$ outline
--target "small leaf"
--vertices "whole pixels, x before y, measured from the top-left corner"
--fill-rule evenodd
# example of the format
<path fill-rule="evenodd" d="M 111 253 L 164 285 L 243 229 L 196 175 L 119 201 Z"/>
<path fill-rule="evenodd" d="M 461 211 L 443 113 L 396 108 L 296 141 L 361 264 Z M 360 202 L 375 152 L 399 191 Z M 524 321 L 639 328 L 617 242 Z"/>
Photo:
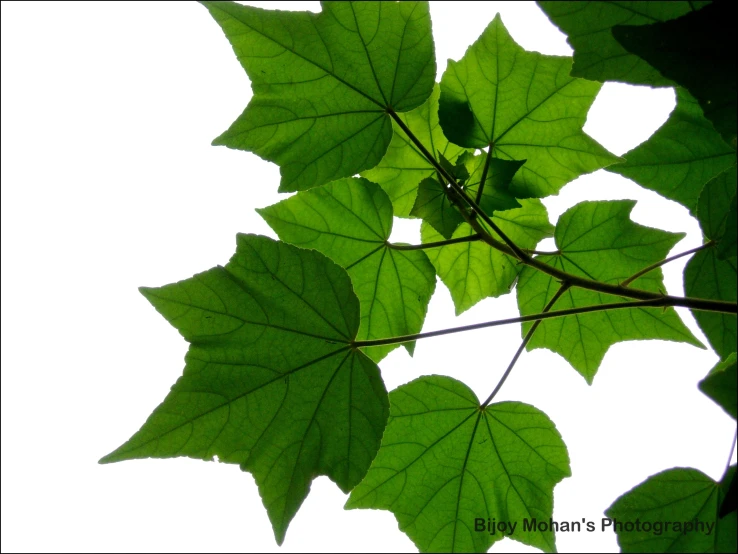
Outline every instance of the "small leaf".
<path fill-rule="evenodd" d="M 717 253 L 713 247 L 696 253 L 689 261 L 684 270 L 684 289 L 687 296 L 693 297 L 736 302 L 738 283 L 735 258 L 722 260 L 718 258 Z M 722 360 L 736 350 L 737 331 L 735 314 L 731 314 L 693 310 L 692 314 L 714 350 Z"/>
<path fill-rule="evenodd" d="M 700 7 L 708 2 L 662 1 L 583 2 L 579 1 L 539 1 L 538 4 L 556 26 L 568 36 L 568 42 L 574 50 L 572 75 L 596 81 L 616 81 L 654 86 L 672 86 L 672 82 L 638 56 L 630 53 L 612 36 L 612 28 L 616 25 L 646 25 L 658 21 L 673 19 Z"/>
<path fill-rule="evenodd" d="M 504 160 L 497 158 L 490 158 L 489 165 L 481 197 L 478 203 L 481 208 L 489 215 L 496 211 L 502 211 L 522 207 L 510 190 L 511 182 L 515 174 L 527 160 Z M 466 164 L 471 166 L 471 174 L 465 188 L 470 196 L 475 199 L 484 171 L 486 155 L 475 156 Z"/>
<path fill-rule="evenodd" d="M 436 170 L 418 149 L 402 129 L 393 120 L 393 133 L 392 140 L 385 155 L 377 166 L 360 174 L 365 178 L 380 185 L 390 197 L 395 215 L 399 217 L 409 217 L 415 201 L 419 184 L 423 179 L 435 176 Z M 400 118 L 425 147 L 438 159 L 441 154 L 448 159 L 454 159 L 466 150 L 451 143 L 444 136 L 438 121 L 438 101 L 441 88 L 436 84 L 430 97 L 423 105 L 407 113 L 399 114 Z"/>
<path fill-rule="evenodd" d="M 454 244 L 426 250 L 428 256 L 440 278 L 449 289 L 458 315 L 467 310 L 481 300 L 488 297 L 497 297 L 510 292 L 521 269 L 517 260 L 479 241 Z M 537 199 L 520 200 L 521 208 L 496 213 L 492 218 L 506 235 L 522 248 L 533 248 L 544 238 L 552 236 L 553 228 L 549 221 L 546 207 Z M 423 224 L 421 228 L 422 243 L 438 242 L 444 238 L 433 230 L 429 225 Z M 474 232 L 468 224 L 462 224 L 454 233 L 453 238 L 472 236 Z"/>
<path fill-rule="evenodd" d="M 735 419 L 738 417 L 738 393 L 737 386 L 738 380 L 736 354 L 734 351 L 724 360 L 715 365 L 707 376 L 699 384 L 699 389 L 713 400 Z"/>
<path fill-rule="evenodd" d="M 380 449 L 366 477 L 351 493 L 346 509 L 369 508 L 390 510 L 395 514 L 401 530 L 409 536 L 422 552 L 484 552 L 503 535 L 479 527 L 489 520 L 517 523 L 511 538 L 551 553 L 556 550 L 553 531 L 524 530 L 523 520 L 547 521 L 552 517 L 554 485 L 571 474 L 567 449 L 553 423 L 544 413 L 531 406 L 518 402 L 503 402 L 489 405 L 483 409 L 474 393 L 462 383 L 451 378 L 436 375 L 422 377 L 390 392 L 391 414 Z"/>
<path fill-rule="evenodd" d="M 736 512 L 722 519 L 717 515 L 724 493 L 724 483 L 718 483 L 696 469 L 686 468 L 673 468 L 652 476 L 616 500 L 605 513 L 612 522 L 612 528 L 616 531 L 621 551 L 626 553 L 633 552 L 661 553 L 666 552 L 736 552 Z M 736 472 L 733 465 L 729 474 Z"/>
<path fill-rule="evenodd" d="M 694 213 L 701 192 L 706 183 L 736 163 L 736 153 L 723 140 L 703 114 L 696 100 L 685 89 L 677 88 L 677 105 L 667 121 L 650 139 L 624 155 L 626 162 L 607 169 L 612 172 L 628 177 L 641 185 L 683 205 Z"/>
<path fill-rule="evenodd" d="M 616 285 L 640 270 L 664 259 L 669 251 L 684 235 L 644 227 L 631 221 L 629 215 L 636 202 L 631 201 L 581 202 L 563 214 L 557 223 L 555 237 L 560 255 L 537 257 L 541 261 L 571 274 Z M 528 350 L 547 348 L 562 355 L 590 384 L 609 346 L 621 341 L 652 339 L 672 340 L 702 346 L 682 322 L 672 308 L 638 308 L 588 313 L 542 321 L 527 346 Z M 540 313 L 559 288 L 557 280 L 546 274 L 526 266 L 521 273 L 517 289 L 521 315 Z M 573 288 L 565 292 L 552 308 L 558 310 L 615 302 L 619 298 L 585 289 Z M 634 288 L 657 292 L 664 290 L 662 270 L 658 268 L 632 282 Z M 532 323 L 524 323 L 523 334 L 527 332 Z"/>
<path fill-rule="evenodd" d="M 528 160 L 514 178 L 510 189 L 517 198 L 542 197 L 557 193 L 563 185 L 577 177 L 620 161 L 582 131 L 587 113 L 601 85 L 569 76 L 571 58 L 544 55 L 524 50 L 511 38 L 498 15 L 458 62 L 450 60 L 442 78 L 439 117 L 445 135 L 454 143 L 467 148 L 485 148 L 492 145 L 494 157 L 506 160 Z"/>
<path fill-rule="evenodd" d="M 250 151 L 281 166 L 281 192 L 303 190 L 369 169 L 379 163 L 392 137 L 392 125 L 388 110 L 409 111 L 423 104 L 432 92 L 436 71 L 428 2 L 324 2 L 322 13 L 269 11 L 228 2 L 204 2 L 207 8 L 223 30 L 251 81 L 254 95 L 243 114 L 213 143 Z"/>
<path fill-rule="evenodd" d="M 377 365 L 351 346 L 359 326 L 359 305 L 346 272 L 321 254 L 252 235 L 239 235 L 237 252 L 225 267 L 217 267 L 183 281 L 159 288 L 141 288 L 142 293 L 167 320 L 190 342 L 184 373 L 161 404 L 132 438 L 100 462 L 106 463 L 139 458 L 165 458 L 182 456 L 237 464 L 253 474 L 279 544 L 283 542 L 288 525 L 309 492 L 311 481 L 319 475 L 327 475 L 346 493 L 362 479 L 379 446 L 388 413 L 387 395 Z"/>
<path fill-rule="evenodd" d="M 450 239 L 456 229 L 465 219 L 449 199 L 450 195 L 456 195 L 455 192 L 442 185 L 436 180 L 432 178 L 425 178 L 420 184 L 415 204 L 410 214 L 424 220 L 429 224 L 446 239 Z"/>
<path fill-rule="evenodd" d="M 674 20 L 637 27 L 619 26 L 612 29 L 613 36 L 626 50 L 644 59 L 665 77 L 688 90 L 699 102 L 706 116 L 729 145 L 736 150 L 737 92 L 737 71 L 734 11 L 727 2 L 714 2 L 695 12 L 689 12 Z"/>
<path fill-rule="evenodd" d="M 373 339 L 419 333 L 422 327 L 429 301 L 435 289 L 435 272 L 425 253 L 419 250 L 404 251 L 390 248 L 387 242 L 392 230 L 392 207 L 386 193 L 378 186 L 363 179 L 344 179 L 312 190 L 299 193 L 272 206 L 257 210 L 283 241 L 302 247 L 315 249 L 329 257 L 347 270 L 361 305 L 361 323 L 356 340 Z M 367 354 L 377 362 L 399 345 L 388 345 L 366 348 Z M 411 355 L 415 342 L 405 344 Z"/>

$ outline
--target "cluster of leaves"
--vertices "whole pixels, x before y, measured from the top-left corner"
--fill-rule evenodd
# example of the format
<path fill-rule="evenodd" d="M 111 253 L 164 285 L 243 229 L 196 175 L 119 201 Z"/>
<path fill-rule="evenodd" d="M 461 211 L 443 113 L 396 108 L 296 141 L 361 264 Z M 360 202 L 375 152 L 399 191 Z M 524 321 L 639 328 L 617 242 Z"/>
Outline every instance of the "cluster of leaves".
<path fill-rule="evenodd" d="M 422 551 L 486 551 L 498 535 L 474 532 L 474 517 L 511 521 L 551 518 L 554 486 L 570 473 L 568 451 L 553 422 L 537 408 L 520 402 L 491 402 L 523 349 L 546 348 L 562 355 L 590 384 L 609 346 L 619 341 L 650 338 L 699 344 L 671 306 L 688 306 L 721 360 L 699 387 L 736 418 L 736 68 L 728 32 L 712 40 L 715 27 L 731 20 L 720 3 L 539 2 L 542 8 L 569 37 L 574 59 L 523 51 L 496 17 L 460 60 L 450 62 L 438 85 L 428 4 L 420 2 L 325 3 L 321 14 L 270 11 L 229 3 L 205 3 L 251 79 L 254 95 L 242 115 L 213 143 L 250 151 L 281 166 L 280 191 L 298 193 L 259 212 L 282 240 L 239 234 L 236 253 L 227 264 L 164 287 L 140 291 L 190 344 L 184 373 L 140 430 L 102 461 L 181 456 L 234 463 L 254 475 L 279 544 L 317 475 L 326 475 L 350 496 L 346 507 L 392 510 L 402 529 Z M 401 343 L 412 355 L 438 275 L 450 290 L 458 315 L 483 299 L 516 291 L 525 338 L 502 380 L 484 402 L 458 379 L 424 376 L 387 394 L 377 363 Z M 620 520 L 716 521 L 714 535 L 627 533 L 618 537 L 623 551 L 734 551 L 737 543 L 734 468 L 718 483 L 694 469 L 679 468 L 656 475 L 617 500 L 606 513 Z M 553 227 L 540 200 L 579 176 L 605 167 L 687 207 L 699 220 L 706 239 L 684 271 L 686 298 L 664 295 L 661 266 L 681 235 L 644 227 L 631 221 L 632 201 L 582 202 L 567 210 Z M 677 88 L 677 107 L 651 139 L 618 159 L 581 131 L 589 108 L 605 80 Z M 390 244 L 393 217 L 422 218 L 421 245 Z M 553 531 L 520 530 L 512 538 L 547 551 L 556 550 Z M 557 251 L 537 252 L 536 244 L 553 235 Z"/>

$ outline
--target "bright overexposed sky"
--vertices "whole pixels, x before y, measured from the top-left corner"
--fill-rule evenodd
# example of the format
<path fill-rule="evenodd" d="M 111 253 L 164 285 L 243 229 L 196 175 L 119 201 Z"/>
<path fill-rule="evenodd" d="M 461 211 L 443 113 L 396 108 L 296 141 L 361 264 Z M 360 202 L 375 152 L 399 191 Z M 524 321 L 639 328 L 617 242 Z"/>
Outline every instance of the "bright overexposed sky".
<path fill-rule="evenodd" d="M 279 551 L 252 476 L 235 466 L 187 459 L 140 460 L 102 466 L 96 461 L 130 438 L 181 375 L 187 343 L 136 290 L 140 286 L 160 286 L 229 261 L 238 231 L 276 236 L 253 209 L 278 202 L 279 168 L 249 153 L 209 145 L 242 111 L 251 96 L 249 82 L 223 34 L 206 10 L 196 3 L 4 2 L 2 6 L 2 385 L 2 551 Z M 615 498 L 653 474 L 672 467 L 694 467 L 718 480 L 723 474 L 735 428 L 734 421 L 695 387 L 718 359 L 711 351 L 675 343 L 640 340 L 611 347 L 591 387 L 559 356 L 543 349 L 524 354 L 496 399 L 524 401 L 544 411 L 555 422 L 569 449 L 573 474 L 554 489 L 554 520 L 598 521 Z M 346 496 L 325 477 L 320 477 L 290 527 L 281 552 L 416 551 L 389 511 L 343 510 Z M 423 374 L 446 374 L 467 383 L 482 399 L 489 394 L 520 343 L 520 326 L 508 326 L 419 341 L 414 359 L 399 348 L 380 364 L 388 391 Z M 498 11 L 513 37 L 525 48 L 549 54 L 570 54 L 565 38 L 532 2 L 431 2 L 440 80 L 447 58 L 459 59 Z M 595 102 L 585 130 L 617 155 L 645 140 L 664 121 L 675 104 L 673 91 L 607 84 Z M 699 227 L 683 208 L 618 176 L 602 171 L 580 178 L 546 201 L 552 221 L 579 200 L 638 199 L 632 218 L 643 225 L 688 233 L 671 254 L 700 245 Z M 483 301 L 456 319 L 448 290 L 439 281 L 424 331 L 517 316 L 515 295 Z M 557 546 L 563 552 L 616 552 L 615 535 L 598 531 L 557 535 Z M 667 292 L 681 295 L 684 258 L 665 267 Z M 418 243 L 418 221 L 397 223 L 392 239 Z M 314 2 L 261 2 L 262 7 L 319 10 Z M 506 539 L 492 546 L 491 552 L 536 550 Z M 690 314 L 680 309 L 686 324 L 704 341 Z"/>

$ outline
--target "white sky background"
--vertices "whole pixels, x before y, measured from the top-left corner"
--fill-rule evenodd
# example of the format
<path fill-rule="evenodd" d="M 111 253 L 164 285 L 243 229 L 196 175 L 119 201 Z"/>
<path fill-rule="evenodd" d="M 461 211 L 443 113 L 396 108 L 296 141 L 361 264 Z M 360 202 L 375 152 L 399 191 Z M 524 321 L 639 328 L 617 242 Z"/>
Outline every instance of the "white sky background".
<path fill-rule="evenodd" d="M 237 231 L 276 236 L 253 210 L 278 202 L 279 168 L 251 154 L 209 145 L 242 111 L 251 96 L 249 82 L 219 27 L 202 6 L 192 3 L 2 3 L 2 551 L 278 551 L 253 478 L 234 466 L 186 459 L 133 461 L 103 466 L 96 461 L 125 441 L 138 429 L 181 374 L 187 344 L 136 290 L 138 286 L 162 286 L 226 262 L 234 252 Z M 543 349 L 524 354 L 496 400 L 521 400 L 543 410 L 555 422 L 569 449 L 574 475 L 554 488 L 555 520 L 600 520 L 604 510 L 620 495 L 652 474 L 676 466 L 692 466 L 719 480 L 724 470 L 736 425 L 695 386 L 718 359 L 713 353 L 683 344 L 649 341 L 621 343 L 610 349 L 591 387 L 561 357 Z M 413 359 L 400 348 L 380 364 L 388 391 L 423 374 L 446 374 L 466 382 L 482 399 L 490 393 L 520 343 L 520 327 L 515 325 L 420 341 Z M 320 477 L 292 523 L 281 551 L 416 551 L 389 511 L 342 510 L 346 497 L 326 477 Z M 532 2 L 431 3 L 440 79 L 447 58 L 459 59 L 498 11 L 513 37 L 526 48 L 549 54 L 569 54 L 565 39 Z M 672 91 L 605 85 L 584 129 L 618 155 L 646 139 L 666 118 L 675 103 Z M 699 227 L 684 208 L 602 170 L 566 186 L 559 196 L 545 199 L 552 221 L 580 200 L 638 199 L 633 218 L 641 224 L 689 234 L 671 254 L 700 245 Z M 517 316 L 515 296 L 483 301 L 456 319 L 448 290 L 439 281 L 424 331 Z M 617 552 L 615 535 L 597 532 L 559 534 L 556 541 L 561 552 Z M 682 259 L 665 267 L 667 292 L 682 295 Z M 419 243 L 417 223 L 396 225 L 394 239 Z M 536 551 L 505 539 L 490 551 Z M 698 338 L 703 336 L 686 310 L 679 311 Z M 318 3 L 292 2 L 303 10 Z"/>

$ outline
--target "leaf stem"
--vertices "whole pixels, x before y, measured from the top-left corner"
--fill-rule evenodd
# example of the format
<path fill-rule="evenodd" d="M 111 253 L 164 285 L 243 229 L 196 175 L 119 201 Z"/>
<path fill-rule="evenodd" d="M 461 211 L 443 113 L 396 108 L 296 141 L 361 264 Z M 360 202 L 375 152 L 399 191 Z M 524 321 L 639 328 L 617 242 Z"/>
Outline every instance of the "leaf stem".
<path fill-rule="evenodd" d="M 681 253 L 665 259 L 659 262 L 653 264 L 639 271 L 620 283 L 621 286 L 627 286 L 638 278 L 651 271 L 659 267 L 677 259 L 713 246 L 716 243 L 711 239 L 710 241 L 700 246 Z"/>
<path fill-rule="evenodd" d="M 487 154 L 485 160 L 485 162 L 475 200 L 477 204 L 481 201 L 482 195 L 488 172 L 492 156 L 493 147 L 491 144 L 488 148 Z"/>
<path fill-rule="evenodd" d="M 507 368 L 494 389 L 485 401 L 481 404 L 480 408 L 483 409 L 490 403 L 499 391 L 510 374 L 517 361 L 536 330 L 540 324 L 542 320 L 538 319 L 533 324 L 525 336 Z M 542 313 L 548 313 L 555 303 L 571 286 L 567 283 L 562 283 L 560 287 L 555 294 L 543 309 Z"/>
<path fill-rule="evenodd" d="M 446 171 L 429 151 L 425 147 L 402 120 L 394 110 L 388 108 L 387 112 L 394 120 L 418 148 L 428 161 L 436 170 L 441 175 L 445 178 L 454 190 L 473 211 L 481 217 L 509 248 L 513 252 L 515 257 L 524 262 L 530 259 L 530 256 L 524 252 L 507 236 L 463 189 L 450 174 Z"/>
<path fill-rule="evenodd" d="M 387 246 L 392 249 L 399 250 L 414 250 L 432 248 L 445 246 L 458 243 L 473 242 L 482 239 L 478 233 L 464 237 L 459 237 L 446 240 L 421 244 L 415 245 L 407 245 L 391 243 L 387 243 Z"/>
<path fill-rule="evenodd" d="M 475 324 L 416 334 L 378 339 L 373 339 L 351 342 L 352 346 L 356 348 L 396 344 L 461 332 L 522 322 L 534 321 L 571 315 L 615 309 L 657 307 L 665 307 L 674 305 L 668 296 L 659 296 L 658 298 L 629 302 L 621 302 L 588 306 L 547 312 Z M 722 304 L 727 304 L 728 309 L 735 306 L 724 301 Z M 717 311 L 710 309 L 705 309 L 705 311 Z M 689 299 L 701 301 L 703 299 Z M 725 313 L 731 313 L 724 309 Z"/>

